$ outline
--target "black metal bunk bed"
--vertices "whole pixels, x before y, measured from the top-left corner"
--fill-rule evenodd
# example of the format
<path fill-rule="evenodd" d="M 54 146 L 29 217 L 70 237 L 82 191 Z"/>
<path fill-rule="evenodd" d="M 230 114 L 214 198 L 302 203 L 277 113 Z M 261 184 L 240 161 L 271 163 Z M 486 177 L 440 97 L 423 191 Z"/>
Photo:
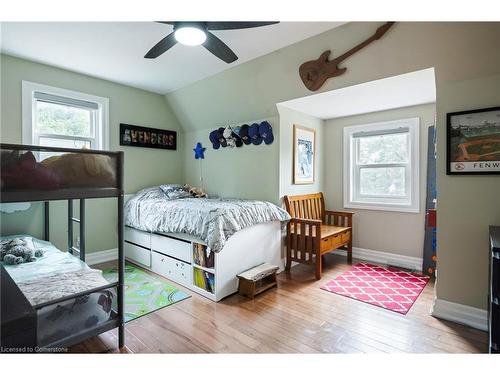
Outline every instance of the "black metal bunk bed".
<path fill-rule="evenodd" d="M 116 299 L 111 310 L 108 320 L 90 328 L 78 331 L 42 346 L 47 347 L 69 347 L 87 339 L 112 329 L 118 328 L 118 339 L 120 348 L 124 346 L 124 267 L 123 234 L 123 205 L 124 201 L 123 180 L 123 152 L 112 152 L 92 150 L 9 144 L 1 143 L 0 148 L 2 160 L 0 203 L 35 202 L 44 202 L 43 218 L 44 226 L 44 240 L 49 242 L 49 209 L 50 201 L 68 200 L 68 252 L 74 254 L 78 249 L 80 261 L 85 262 L 86 253 L 85 244 L 85 200 L 92 198 L 117 198 L 118 230 L 118 281 L 32 306 L 37 318 L 43 309 L 55 307 L 62 303 L 68 303 L 93 294 L 106 291 L 112 291 Z M 91 157 L 105 159 L 110 162 L 114 171 L 114 181 L 97 181 L 93 183 L 92 179 L 80 182 L 72 180 L 72 176 L 61 177 L 61 170 L 55 172 L 49 169 L 50 173 L 46 173 L 46 166 L 42 164 L 42 154 L 67 155 L 76 156 L 75 160 Z M 38 168 L 43 172 L 41 177 L 25 184 L 19 182 L 18 174 L 22 174 L 21 168 L 16 164 L 9 166 L 9 159 L 20 160 L 21 155 L 32 154 L 24 158 L 33 160 L 33 165 L 28 168 Z M 73 226 L 75 222 L 79 224 L 80 234 L 80 243 L 78 247 L 73 246 Z M 80 200 L 80 215 L 79 220 L 73 216 L 73 200 Z M 60 157 L 54 165 L 61 165 L 65 162 Z M 47 175 L 54 180 L 49 182 Z"/>

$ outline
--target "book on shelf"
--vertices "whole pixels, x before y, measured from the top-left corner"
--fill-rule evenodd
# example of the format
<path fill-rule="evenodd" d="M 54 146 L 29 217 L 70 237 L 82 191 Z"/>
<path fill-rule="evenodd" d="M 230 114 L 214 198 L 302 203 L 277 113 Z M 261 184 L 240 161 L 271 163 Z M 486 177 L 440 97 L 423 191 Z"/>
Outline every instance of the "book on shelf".
<path fill-rule="evenodd" d="M 194 261 L 196 265 L 207 268 L 213 268 L 214 266 L 214 253 L 207 249 L 207 246 L 201 244 L 195 243 L 194 244 L 193 250 L 194 254 Z"/>
<path fill-rule="evenodd" d="M 194 281 L 195 285 L 205 290 L 210 293 L 214 293 L 215 291 L 215 275 L 209 272 L 201 270 L 202 269 L 194 269 Z"/>

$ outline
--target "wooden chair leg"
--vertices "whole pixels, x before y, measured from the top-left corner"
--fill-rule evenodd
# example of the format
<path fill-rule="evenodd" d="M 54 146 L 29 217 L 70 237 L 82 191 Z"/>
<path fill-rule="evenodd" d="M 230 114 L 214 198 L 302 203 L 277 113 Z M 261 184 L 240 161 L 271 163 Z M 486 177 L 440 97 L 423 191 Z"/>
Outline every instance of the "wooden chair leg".
<path fill-rule="evenodd" d="M 352 262 L 352 240 L 350 240 L 348 245 L 347 252 L 347 260 L 350 265 Z"/>
<path fill-rule="evenodd" d="M 316 279 L 319 280 L 321 279 L 322 267 L 322 256 L 318 253 L 316 256 L 316 261 L 315 268 L 316 266 L 315 275 Z"/>
<path fill-rule="evenodd" d="M 291 243 L 290 228 L 288 223 L 287 230 L 286 247 L 286 259 L 285 270 L 288 271 L 290 270 L 291 266 Z"/>

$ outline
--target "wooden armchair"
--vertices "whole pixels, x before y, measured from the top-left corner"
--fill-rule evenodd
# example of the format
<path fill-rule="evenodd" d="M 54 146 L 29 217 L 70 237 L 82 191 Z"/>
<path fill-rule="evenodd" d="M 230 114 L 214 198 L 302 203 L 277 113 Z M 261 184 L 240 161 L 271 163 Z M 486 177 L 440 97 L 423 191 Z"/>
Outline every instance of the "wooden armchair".
<path fill-rule="evenodd" d="M 292 218 L 287 225 L 287 249 L 286 270 L 290 270 L 292 261 L 302 263 L 315 265 L 316 279 L 320 280 L 322 269 L 322 256 L 326 253 L 340 248 L 347 249 L 348 262 L 352 262 L 352 212 L 329 211 L 325 209 L 323 193 L 310 194 L 284 197 L 286 209 Z"/>

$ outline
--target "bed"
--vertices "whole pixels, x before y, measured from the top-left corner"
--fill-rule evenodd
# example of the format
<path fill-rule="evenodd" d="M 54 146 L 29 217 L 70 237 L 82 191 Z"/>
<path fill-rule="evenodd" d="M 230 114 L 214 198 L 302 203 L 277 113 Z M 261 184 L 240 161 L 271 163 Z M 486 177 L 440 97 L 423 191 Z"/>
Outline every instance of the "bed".
<path fill-rule="evenodd" d="M 125 224 L 144 231 L 162 233 L 182 233 L 198 237 L 207 245 L 209 251 L 220 252 L 229 238 L 240 230 L 259 224 L 275 221 L 285 223 L 290 219 L 290 215 L 284 210 L 269 202 L 253 200 L 218 198 L 194 198 L 176 193 L 173 197 L 166 192 L 181 188 L 180 185 L 163 185 L 156 187 L 146 188 L 127 200 L 125 207 Z"/>
<path fill-rule="evenodd" d="M 45 251 L 43 257 L 31 262 L 14 265 L 2 263 L 2 269 L 8 273 L 8 278 L 26 298 L 26 303 L 32 306 L 36 319 L 36 346 L 43 348 L 65 348 L 112 329 L 118 328 L 118 347 L 125 346 L 124 321 L 124 262 L 123 239 L 123 152 L 10 144 L 1 143 L 0 148 L 0 203 L 43 202 L 43 240 L 33 238 L 32 242 Z M 92 198 L 117 198 L 118 280 L 106 281 L 99 270 L 92 269 L 85 264 L 86 254 L 86 200 Z M 67 200 L 67 226 L 68 244 L 67 251 L 60 251 L 49 242 L 50 202 L 55 200 Z M 76 248 L 73 236 L 73 226 L 76 222 L 79 227 L 79 244 Z M 74 199 L 79 201 L 79 215 L 75 218 L 73 210 Z M 22 346 L 29 347 L 33 346 L 31 341 Z"/>
<path fill-rule="evenodd" d="M 251 200 L 211 198 L 193 198 L 179 191 L 181 185 L 162 185 L 144 189 L 127 200 L 124 211 L 125 219 L 125 254 L 128 259 L 185 286 L 206 297 L 217 301 L 237 291 L 238 283 L 237 274 L 262 263 L 270 263 L 283 267 L 281 252 L 282 229 L 290 217 L 286 211 L 269 202 Z"/>
<path fill-rule="evenodd" d="M 31 238 L 36 249 L 43 249 L 44 255 L 33 262 L 11 265 L 1 262 L 4 268 L 32 306 L 37 312 L 37 345 L 42 347 L 55 343 L 66 338 L 74 333 L 94 328 L 116 317 L 116 290 L 111 288 L 83 295 L 69 300 L 64 299 L 67 297 L 108 285 L 109 283 L 102 275 L 101 271 L 93 269 L 76 257 L 66 252 L 61 251 L 48 242 L 24 235 L 0 237 L 1 241 L 17 238 Z M 57 300 L 61 300 L 60 303 L 52 304 Z"/>

